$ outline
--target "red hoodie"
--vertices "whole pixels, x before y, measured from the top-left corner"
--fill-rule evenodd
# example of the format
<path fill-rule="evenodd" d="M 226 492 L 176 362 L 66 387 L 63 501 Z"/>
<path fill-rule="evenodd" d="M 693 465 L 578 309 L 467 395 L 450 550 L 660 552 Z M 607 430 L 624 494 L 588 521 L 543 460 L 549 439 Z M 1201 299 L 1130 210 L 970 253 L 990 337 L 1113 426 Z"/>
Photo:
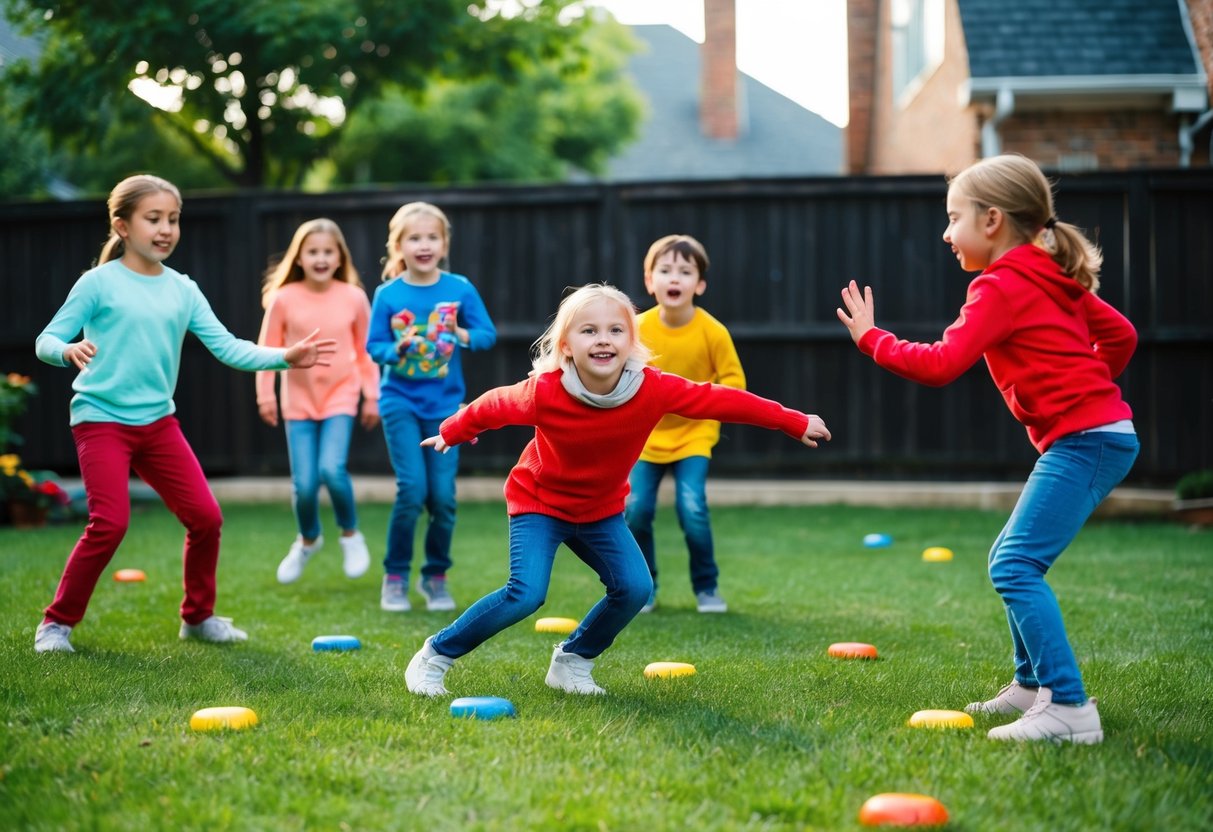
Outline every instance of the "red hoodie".
<path fill-rule="evenodd" d="M 666 413 L 673 413 L 689 418 L 748 424 L 780 430 L 798 441 L 808 428 L 808 415 L 745 391 L 708 383 L 695 383 L 652 367 L 644 367 L 644 380 L 632 399 L 614 408 L 597 408 L 577 400 L 564 389 L 559 370 L 536 375 L 514 385 L 492 389 L 444 421 L 439 428 L 443 439 L 449 446 L 469 441 L 482 432 L 510 425 L 536 426 L 535 435 L 510 473 L 504 488 L 508 514 L 539 513 L 578 523 L 589 523 L 623 512 L 629 474 L 653 428 Z"/>
<path fill-rule="evenodd" d="M 909 379 L 936 387 L 952 382 L 984 355 L 991 375 L 1013 415 L 1026 429 L 1031 442 L 1041 454 L 1061 436 L 1132 417 L 1114 380 L 1124 370 L 1137 344 L 1136 330 L 1125 317 L 1065 273 L 1044 249 L 1029 243 L 1008 251 L 969 284 L 965 305 L 939 341 L 929 345 L 897 339 L 893 334 L 875 327 L 864 334 L 858 346 L 881 366 Z"/>

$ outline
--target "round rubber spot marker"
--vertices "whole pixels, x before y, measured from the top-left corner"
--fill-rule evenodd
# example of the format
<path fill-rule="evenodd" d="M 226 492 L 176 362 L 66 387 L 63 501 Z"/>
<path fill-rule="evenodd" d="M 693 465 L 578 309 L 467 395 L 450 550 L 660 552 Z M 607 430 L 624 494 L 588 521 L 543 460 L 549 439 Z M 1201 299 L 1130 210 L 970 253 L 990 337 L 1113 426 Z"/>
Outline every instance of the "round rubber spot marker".
<path fill-rule="evenodd" d="M 975 723 L 970 715 L 961 711 L 949 710 L 937 710 L 929 709 L 915 712 L 906 723 L 911 727 L 922 728 L 971 728 Z"/>
<path fill-rule="evenodd" d="M 312 649 L 317 652 L 326 651 L 340 651 L 357 650 L 361 648 L 361 642 L 357 637 L 349 635 L 327 635 L 314 638 L 311 643 Z"/>
<path fill-rule="evenodd" d="M 459 697 L 451 702 L 450 709 L 452 717 L 471 718 L 485 720 L 489 720 L 516 716 L 515 708 L 509 700 L 500 697 L 488 696 Z"/>
<path fill-rule="evenodd" d="M 878 654 L 875 646 L 866 643 L 852 642 L 840 642 L 829 645 L 827 652 L 831 657 L 850 659 L 876 659 Z"/>
<path fill-rule="evenodd" d="M 644 677 L 649 678 L 671 678 L 695 675 L 697 671 L 694 665 L 687 663 L 662 661 L 648 664 L 644 670 Z"/>
<path fill-rule="evenodd" d="M 864 536 L 863 541 L 863 545 L 868 548 L 882 548 L 890 546 L 893 541 L 890 535 L 882 533 L 871 533 Z"/>
<path fill-rule="evenodd" d="M 196 731 L 237 730 L 249 728 L 258 724 L 258 718 L 254 711 L 246 707 L 232 706 L 205 708 L 197 711 L 191 716 L 190 727 Z"/>
<path fill-rule="evenodd" d="M 929 562 L 946 562 L 953 560 L 953 553 L 951 549 L 943 547 L 929 547 L 924 550 L 922 554 L 922 560 Z"/>
<path fill-rule="evenodd" d="M 948 822 L 948 810 L 936 799 L 926 795 L 910 793 L 883 793 L 874 796 L 865 801 L 859 812 L 859 820 L 861 824 L 872 826 L 885 825 L 897 826 L 940 825 Z"/>
<path fill-rule="evenodd" d="M 579 623 L 577 620 L 563 617 L 545 617 L 537 620 L 535 624 L 535 632 L 565 634 L 573 632 L 577 627 Z"/>
<path fill-rule="evenodd" d="M 143 570 L 131 568 L 124 568 L 116 571 L 113 577 L 116 582 L 141 582 L 146 580 L 146 575 Z"/>

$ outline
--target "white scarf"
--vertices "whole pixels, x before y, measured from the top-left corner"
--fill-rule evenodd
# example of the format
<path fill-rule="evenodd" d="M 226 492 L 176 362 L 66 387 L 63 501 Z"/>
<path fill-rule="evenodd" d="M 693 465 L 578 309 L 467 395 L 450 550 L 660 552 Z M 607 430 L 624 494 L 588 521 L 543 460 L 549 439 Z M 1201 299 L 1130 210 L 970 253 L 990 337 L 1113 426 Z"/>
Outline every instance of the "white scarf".
<path fill-rule="evenodd" d="M 643 381 L 644 364 L 634 359 L 630 358 L 625 361 L 625 366 L 618 383 L 612 391 L 606 394 L 591 393 L 585 386 L 578 375 L 572 359 L 567 359 L 563 362 L 562 383 L 568 393 L 583 403 L 597 408 L 606 409 L 617 407 L 627 402 L 638 392 Z"/>

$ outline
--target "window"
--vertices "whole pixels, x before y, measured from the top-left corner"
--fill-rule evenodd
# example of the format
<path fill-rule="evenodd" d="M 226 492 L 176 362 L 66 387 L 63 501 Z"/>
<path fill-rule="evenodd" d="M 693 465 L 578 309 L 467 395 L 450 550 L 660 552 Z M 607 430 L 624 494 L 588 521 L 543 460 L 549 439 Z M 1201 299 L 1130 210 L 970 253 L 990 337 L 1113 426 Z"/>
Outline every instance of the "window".
<path fill-rule="evenodd" d="M 893 82 L 894 101 L 900 106 L 905 106 L 926 80 L 942 62 L 944 47 L 944 0 L 893 0 L 891 5 Z"/>

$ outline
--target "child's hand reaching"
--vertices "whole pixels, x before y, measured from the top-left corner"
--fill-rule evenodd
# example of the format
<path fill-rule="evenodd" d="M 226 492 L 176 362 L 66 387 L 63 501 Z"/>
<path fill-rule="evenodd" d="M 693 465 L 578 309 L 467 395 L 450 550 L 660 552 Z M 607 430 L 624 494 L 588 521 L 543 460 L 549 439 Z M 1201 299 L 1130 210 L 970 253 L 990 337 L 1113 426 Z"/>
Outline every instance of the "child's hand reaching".
<path fill-rule="evenodd" d="M 291 368 L 309 368 L 316 365 L 327 366 L 331 365 L 331 357 L 336 353 L 336 339 L 317 339 L 320 329 L 315 329 L 307 336 L 285 350 L 284 358 Z"/>
<path fill-rule="evenodd" d="M 439 434 L 423 440 L 420 444 L 423 447 L 433 447 L 437 452 L 445 454 L 450 448 Z"/>
<path fill-rule="evenodd" d="M 861 295 L 857 284 L 853 279 L 841 292 L 842 299 L 847 309 L 847 313 L 841 308 L 836 308 L 836 313 L 840 321 L 847 327 L 854 342 L 858 344 L 865 333 L 874 327 L 874 305 L 872 291 L 870 286 L 865 286 Z"/>
<path fill-rule="evenodd" d="M 805 433 L 801 438 L 802 443 L 810 447 L 816 448 L 818 445 L 817 440 L 831 440 L 831 434 L 824 422 L 819 416 L 813 414 L 809 414 L 809 423 Z"/>

